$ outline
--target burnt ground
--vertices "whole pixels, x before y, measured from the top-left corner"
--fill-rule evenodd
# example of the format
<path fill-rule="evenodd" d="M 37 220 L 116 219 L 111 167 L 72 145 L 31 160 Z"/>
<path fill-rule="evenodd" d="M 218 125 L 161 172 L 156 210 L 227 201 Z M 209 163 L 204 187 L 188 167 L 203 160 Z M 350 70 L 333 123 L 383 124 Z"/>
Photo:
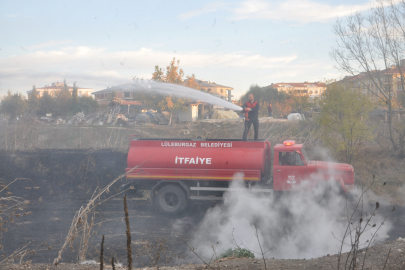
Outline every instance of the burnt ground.
<path fill-rule="evenodd" d="M 280 269 L 289 270 L 312 269 L 310 270 L 339 269 L 349 269 L 350 261 L 346 262 L 347 254 L 342 254 L 342 256 L 335 255 L 306 260 L 305 259 L 295 260 L 288 260 L 266 259 L 266 266 L 263 259 L 244 259 L 232 258 L 215 261 L 208 266 L 207 264 L 185 264 L 174 266 L 147 267 L 135 268 L 139 270 L 163 269 L 170 270 L 182 270 L 191 269 L 195 270 L 212 269 L 218 270 L 222 269 L 259 270 L 266 269 L 273 270 Z M 405 269 L 405 241 L 401 240 L 399 241 L 393 241 L 370 248 L 366 253 L 363 249 L 357 258 L 357 264 L 355 269 L 380 270 L 380 269 L 399 270 Z M 6 265 L 1 269 L 14 270 L 24 270 L 29 269 L 38 270 L 43 269 L 56 270 L 68 270 L 72 269 L 83 270 L 96 270 L 100 269 L 99 264 L 86 265 L 66 264 L 61 264 L 57 266 L 49 264 L 17 264 L 12 265 Z M 108 261 L 104 265 L 104 269 L 113 269 Z M 123 265 L 115 265 L 115 269 L 128 269 Z M 338 269 L 338 262 L 340 258 L 341 264 Z M 364 256 L 366 258 L 363 263 Z"/>
<path fill-rule="evenodd" d="M 86 150 L 43 150 L 34 152 L 2 153 L 0 157 L 0 176 L 4 181 L 9 182 L 16 178 L 27 178 L 31 180 L 18 180 L 5 191 L 13 193 L 1 197 L 19 196 L 30 201 L 24 212 L 32 212 L 28 215 L 13 216 L 13 221 L 9 220 L 4 224 L 0 243 L 3 247 L 0 254 L 4 258 L 25 245 L 27 252 L 21 261 L 37 264 L 39 269 L 50 269 L 50 265 L 43 265 L 37 263 L 52 263 L 65 239 L 75 213 L 80 207 L 86 205 L 94 190 L 99 186 L 104 186 L 116 177 L 124 172 L 126 165 L 126 153 L 107 150 L 90 151 Z M 130 194 L 128 202 L 130 219 L 133 251 L 136 267 L 151 266 L 151 257 L 156 258 L 156 252 L 160 252 L 160 264 L 185 264 L 184 256 L 190 256 L 186 245 L 173 233 L 173 225 L 177 219 L 183 218 L 187 225 L 180 233 L 187 240 L 191 239 L 193 230 L 202 219 L 207 209 L 214 205 L 208 202 L 202 203 L 195 202 L 181 217 L 170 217 L 162 215 L 154 210 L 147 201 Z M 126 240 L 122 194 L 96 207 L 95 218 L 86 259 L 99 261 L 101 235 L 105 235 L 105 258 L 115 257 L 121 263 L 126 263 Z M 405 208 L 397 207 L 390 217 L 394 227 L 389 234 L 389 241 L 394 241 L 400 237 L 405 238 Z M 68 247 L 63 254 L 60 269 L 72 269 L 74 265 L 68 264 L 77 262 L 80 237 L 73 242 L 72 248 Z M 243 270 L 246 264 L 251 269 L 262 269 L 262 262 L 251 260 L 233 260 L 221 262 L 221 265 L 233 265 Z M 275 266 L 285 269 L 299 269 L 312 260 L 292 260 L 292 268 L 284 266 L 288 260 L 274 260 Z M 20 266 L 0 265 L 0 269 L 24 269 Z M 388 252 L 388 246 L 381 246 L 380 257 Z M 111 188 L 110 194 L 117 192 L 122 182 Z M 380 210 L 389 212 L 392 206 L 385 206 Z M 91 266 L 81 266 L 80 269 L 91 269 Z M 202 269 L 203 266 L 195 266 L 189 269 Z M 308 269 L 325 269 L 313 267 L 308 264 Z M 17 257 L 13 262 L 18 263 L 21 257 Z M 397 245 L 401 242 L 391 242 Z M 330 260 L 331 256 L 323 260 Z"/>
<path fill-rule="evenodd" d="M 35 254 L 28 253 L 22 260 L 23 264 L 13 265 L 0 265 L 0 269 L 8 269 L 12 270 L 23 269 L 99 269 L 99 265 L 77 265 L 78 241 L 74 245 L 74 250 L 67 249 L 62 256 L 62 263 L 56 267 L 52 263 L 64 239 L 74 213 L 82 204 L 79 199 L 75 201 L 65 201 L 56 208 L 52 202 L 45 202 L 29 207 L 33 214 L 17 220 L 9 231 L 3 235 L 4 254 L 10 254 L 13 250 L 30 242 L 30 249 L 36 250 Z M 129 200 L 132 246 L 135 261 L 134 266 L 142 269 L 153 264 L 150 259 L 149 255 L 155 256 L 158 245 L 163 243 L 164 247 L 161 251 L 161 258 L 159 264 L 169 266 L 175 264 L 181 265 L 180 267 L 160 268 L 161 269 L 207 269 L 208 267 L 202 264 L 191 265 L 181 258 L 190 254 L 185 245 L 173 232 L 172 225 L 176 218 L 168 218 L 152 210 L 147 201 Z M 99 262 L 101 235 L 105 234 L 104 253 L 106 264 L 113 257 L 121 263 L 126 265 L 125 232 L 125 225 L 122 219 L 123 215 L 122 199 L 111 202 L 97 213 L 101 220 L 116 219 L 104 223 L 100 226 L 95 226 L 86 258 Z M 405 255 L 405 241 L 393 241 L 400 237 L 405 238 L 405 224 L 397 219 L 405 216 L 405 209 L 399 208 L 393 213 L 394 227 L 390 234 L 390 240 L 384 244 L 373 247 L 368 254 L 366 269 L 382 269 L 390 248 L 391 250 L 388 269 L 404 269 Z M 336 269 L 338 255 L 306 260 L 281 260 L 267 259 L 267 269 Z M 216 261 L 211 265 L 217 269 L 264 269 L 263 261 L 259 259 L 247 259 L 219 260 L 219 268 Z M 210 205 L 205 204 L 190 209 L 183 216 L 189 220 L 189 227 L 181 234 L 187 239 L 191 238 L 193 228 L 202 218 L 205 211 Z M 18 257 L 14 263 L 20 262 Z"/>
<path fill-rule="evenodd" d="M 31 243 L 27 248 L 36 251 L 35 254 L 28 254 L 24 257 L 24 261 L 30 260 L 34 263 L 52 262 L 56 258 L 68 231 L 75 213 L 86 201 L 72 199 L 59 201 L 43 201 L 30 206 L 31 215 L 17 219 L 7 232 L 2 235 L 3 254 L 10 254 L 18 248 Z M 162 244 L 164 249 L 162 256 L 163 263 L 172 262 L 185 254 L 187 249 L 181 239 L 177 238 L 172 228 L 173 223 L 179 218 L 186 218 L 188 222 L 188 230 L 182 231 L 183 235 L 188 235 L 190 229 L 198 224 L 203 217 L 208 204 L 192 207 L 180 217 L 167 217 L 153 210 L 148 201 L 142 201 L 130 198 L 128 202 L 134 258 L 136 256 L 136 266 L 150 265 L 149 252 L 154 255 L 157 245 Z M 105 258 L 115 257 L 119 262 L 126 262 L 126 241 L 123 203 L 122 198 L 117 198 L 98 208 L 95 213 L 95 223 L 103 222 L 93 227 L 87 255 L 88 260 L 98 260 L 99 256 L 101 237 L 105 234 Z M 73 243 L 74 249 L 69 248 L 65 250 L 62 256 L 62 262 L 66 263 L 77 262 L 79 239 Z M 147 252 L 147 254 L 140 253 Z"/>
<path fill-rule="evenodd" d="M 108 150 L 40 150 L 35 152 L 29 151 L 9 153 L 3 152 L 0 157 L 0 178 L 7 183 L 19 178 L 0 194 L 4 198 L 17 196 L 29 201 L 22 211 L 16 210 L 12 216 L 2 216 L 4 221 L 0 243 L 2 247 L 0 254 L 4 259 L 18 249 L 28 244 L 24 249 L 28 251 L 23 260 L 35 263 L 52 262 L 57 255 L 65 239 L 75 214 L 81 207 L 86 205 L 94 191 L 105 186 L 125 171 L 126 165 L 126 153 Z M 132 240 L 138 266 L 149 265 L 150 255 L 156 252 L 156 245 L 165 250 L 162 258 L 166 261 L 172 262 L 186 251 L 186 247 L 173 233 L 172 224 L 182 217 L 187 224 L 185 228 L 184 235 L 203 218 L 205 211 L 214 204 L 209 202 L 191 204 L 187 211 L 180 216 L 170 217 L 161 214 L 153 209 L 148 200 L 130 190 L 127 191 Z M 105 235 L 106 258 L 114 256 L 118 261 L 124 261 L 126 252 L 125 245 L 126 241 L 123 202 L 123 193 L 97 206 L 94 215 L 95 219 L 91 234 L 88 251 L 85 258 L 94 259 L 98 257 L 101 236 Z M 81 238 L 77 237 L 70 248 L 63 251 L 62 262 L 76 262 Z M 121 191 L 120 186 L 126 183 L 123 178 L 110 188 L 110 192 L 99 198 L 102 200 Z M 146 254 L 141 254 L 140 250 L 146 250 Z"/>

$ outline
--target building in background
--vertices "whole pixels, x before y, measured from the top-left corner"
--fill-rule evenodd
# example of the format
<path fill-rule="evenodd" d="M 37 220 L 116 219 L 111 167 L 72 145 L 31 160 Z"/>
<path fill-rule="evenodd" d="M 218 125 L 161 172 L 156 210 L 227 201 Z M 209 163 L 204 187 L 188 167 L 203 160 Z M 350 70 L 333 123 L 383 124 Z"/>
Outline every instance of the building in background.
<path fill-rule="evenodd" d="M 135 105 L 140 105 L 139 101 L 134 100 L 134 91 L 129 91 L 114 87 L 110 87 L 99 91 L 96 91 L 92 93 L 99 104 L 109 104 L 113 99 L 115 103 L 128 104 Z M 180 121 L 194 121 L 198 118 L 203 118 L 201 119 L 209 118 L 213 109 L 215 109 L 215 106 L 197 100 L 187 105 L 188 107 L 186 111 L 177 112 L 176 115 L 178 115 Z M 231 92 L 234 88 L 227 86 L 217 84 L 211 81 L 196 80 L 200 87 L 201 91 L 204 91 L 210 93 L 215 96 L 225 100 L 231 101 L 232 96 Z M 187 84 L 187 78 L 184 82 L 184 84 Z"/>
<path fill-rule="evenodd" d="M 46 91 L 50 96 L 55 96 L 57 92 L 60 92 L 63 88 L 65 83 L 61 82 L 56 82 L 49 85 L 44 86 L 46 87 L 36 88 L 37 94 L 38 97 L 42 97 Z M 92 97 L 91 93 L 95 90 L 90 88 L 86 88 L 78 87 L 78 96 L 87 96 Z M 28 90 L 27 94 L 29 100 L 31 98 L 32 90 Z M 69 90 L 69 91 L 72 95 L 73 90 L 73 86 L 67 86 Z"/>
<path fill-rule="evenodd" d="M 397 67 L 394 65 L 389 68 L 382 70 L 375 70 L 368 72 L 363 72 L 357 75 L 353 76 L 347 76 L 339 82 L 344 83 L 351 88 L 359 90 L 365 95 L 369 95 L 375 100 L 382 95 L 380 89 L 388 95 L 390 93 L 391 97 L 397 98 L 398 96 L 402 96 L 405 94 L 402 82 L 401 81 L 401 76 L 405 81 L 405 60 L 400 60 L 400 67 Z"/>
<path fill-rule="evenodd" d="M 232 98 L 233 96 L 231 92 L 234 88 L 231 87 L 218 84 L 212 81 L 208 81 L 200 80 L 196 79 L 196 83 L 198 83 L 200 87 L 201 91 L 204 91 L 213 95 L 219 98 L 232 102 Z M 223 108 L 216 105 L 212 105 L 198 101 L 197 100 L 196 106 L 197 104 L 197 111 L 198 117 L 202 119 L 209 118 L 211 114 L 213 109 L 219 109 Z M 187 78 L 184 82 L 184 84 L 187 84 Z M 194 112 L 194 108 L 190 111 Z M 190 114 L 194 115 L 193 113 Z"/>
<path fill-rule="evenodd" d="M 234 88 L 227 86 L 216 84 L 215 82 L 209 81 L 200 80 L 196 79 L 195 81 L 199 84 L 201 90 L 212 94 L 215 96 L 219 97 L 230 102 L 232 97 L 231 92 Z M 185 81 L 184 79 L 184 84 L 187 84 L 187 78 Z"/>
<path fill-rule="evenodd" d="M 109 104 L 112 100 L 114 96 L 114 103 L 118 100 L 124 101 L 128 104 L 134 101 L 134 93 L 133 91 L 129 91 L 121 90 L 116 88 L 112 88 L 108 87 L 108 88 L 101 90 L 93 92 L 92 93 L 99 104 Z"/>
<path fill-rule="evenodd" d="M 320 98 L 325 90 L 326 90 L 326 83 L 316 82 L 311 83 L 306 81 L 307 82 L 299 83 L 277 83 L 264 87 L 265 88 L 272 88 L 276 89 L 280 92 L 285 92 L 285 93 L 290 95 L 301 96 L 308 95 L 310 99 L 312 99 L 316 97 Z"/>

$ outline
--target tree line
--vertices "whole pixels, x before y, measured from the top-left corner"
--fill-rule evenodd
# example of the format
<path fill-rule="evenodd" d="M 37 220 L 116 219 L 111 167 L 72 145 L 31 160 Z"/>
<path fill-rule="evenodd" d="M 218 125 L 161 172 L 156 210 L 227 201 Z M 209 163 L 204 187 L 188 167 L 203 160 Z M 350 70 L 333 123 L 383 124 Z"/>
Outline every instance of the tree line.
<path fill-rule="evenodd" d="M 241 96 L 240 100 L 240 104 L 242 104 L 248 100 L 249 94 L 254 94 L 255 100 L 259 102 L 261 106 L 260 107 L 259 116 L 267 116 L 267 108 L 268 104 L 272 104 L 273 111 L 272 115 L 276 117 L 283 117 L 287 116 L 290 112 L 297 112 L 299 107 L 304 111 L 308 111 L 312 108 L 319 107 L 319 98 L 310 99 L 308 95 L 299 96 L 297 95 L 290 95 L 271 87 L 271 86 L 266 87 L 262 87 L 256 84 L 252 84 L 245 94 Z"/>
<path fill-rule="evenodd" d="M 54 116 L 63 116 L 72 115 L 78 112 L 83 112 L 88 113 L 94 111 L 98 108 L 98 102 L 91 97 L 85 96 L 78 96 L 78 88 L 74 82 L 72 94 L 69 90 L 65 80 L 64 85 L 61 90 L 52 94 L 45 91 L 43 95 L 39 96 L 35 86 L 34 85 L 30 97 L 28 100 L 20 93 L 13 93 L 9 90 L 6 96 L 3 97 L 0 104 L 0 112 L 10 116 L 13 119 L 21 116 L 27 113 L 33 115 L 44 116 L 48 113 L 50 113 Z"/>

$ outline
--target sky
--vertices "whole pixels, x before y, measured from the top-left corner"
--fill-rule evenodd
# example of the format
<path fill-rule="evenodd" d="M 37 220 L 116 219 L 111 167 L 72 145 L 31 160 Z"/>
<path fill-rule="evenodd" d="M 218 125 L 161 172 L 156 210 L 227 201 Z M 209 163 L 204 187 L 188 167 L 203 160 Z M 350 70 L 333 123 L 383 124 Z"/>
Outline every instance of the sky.
<path fill-rule="evenodd" d="M 196 78 L 232 87 L 235 99 L 248 90 L 250 85 L 266 86 L 273 83 L 288 82 L 318 81 L 342 77 L 341 72 L 335 68 L 335 64 L 329 54 L 336 43 L 333 27 L 336 21 L 356 12 L 364 12 L 372 6 L 373 2 L 361 0 L 322 1 L 316 0 L 292 0 L 192 1 L 159 1 L 155 0 L 143 1 L 94 1 L 90 0 L 46 1 L 0 0 L 0 97 L 8 91 L 25 93 L 34 86 L 41 87 L 65 79 L 70 86 L 75 82 L 79 87 L 92 88 L 96 91 L 127 82 L 133 77 L 150 79 L 156 65 L 166 67 L 174 57 L 187 75 L 195 74 Z"/>

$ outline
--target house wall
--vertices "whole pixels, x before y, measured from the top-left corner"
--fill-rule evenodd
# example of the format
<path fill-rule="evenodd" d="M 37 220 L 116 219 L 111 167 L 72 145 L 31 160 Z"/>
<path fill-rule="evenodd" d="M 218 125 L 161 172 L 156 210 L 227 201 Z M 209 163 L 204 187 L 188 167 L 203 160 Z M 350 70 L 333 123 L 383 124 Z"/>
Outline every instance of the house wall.
<path fill-rule="evenodd" d="M 128 100 L 133 100 L 134 96 L 134 95 L 132 92 L 128 92 L 116 91 L 116 97 L 125 100 L 130 99 Z M 111 98 L 112 96 L 112 92 L 108 92 L 98 93 L 96 92 L 94 95 L 96 100 L 104 99 L 107 98 Z"/>
<path fill-rule="evenodd" d="M 376 99 L 375 94 L 376 92 L 378 96 L 382 95 L 377 88 L 379 88 L 373 83 L 376 82 L 381 88 L 385 87 L 387 89 L 386 92 L 388 95 L 388 89 L 392 90 L 391 91 L 391 95 L 396 98 L 401 90 L 398 86 L 398 82 L 400 86 L 401 84 L 400 74 L 393 74 L 383 75 L 377 76 L 373 76 L 374 82 L 372 80 L 367 77 L 361 78 L 356 80 L 352 82 L 350 86 L 354 89 L 360 90 L 363 94 L 367 95 L 371 95 L 373 99 Z M 381 84 L 379 83 L 381 80 Z"/>
<path fill-rule="evenodd" d="M 231 90 L 232 90 L 232 88 L 216 87 L 202 87 L 203 90 L 209 92 L 209 89 L 211 93 L 213 93 L 226 97 L 228 97 L 228 92 L 226 91 Z M 222 89 L 222 94 L 221 92 Z"/>
<path fill-rule="evenodd" d="M 288 88 L 284 87 L 278 87 L 277 90 L 281 92 L 281 91 L 291 95 L 302 96 L 308 95 L 312 98 L 316 97 L 320 97 L 326 89 L 326 87 L 292 87 Z"/>
<path fill-rule="evenodd" d="M 186 111 L 179 110 L 179 111 L 172 113 L 178 116 L 179 122 L 189 122 L 196 121 L 198 118 L 198 106 L 195 104 L 191 104 L 193 105 L 188 106 Z"/>

